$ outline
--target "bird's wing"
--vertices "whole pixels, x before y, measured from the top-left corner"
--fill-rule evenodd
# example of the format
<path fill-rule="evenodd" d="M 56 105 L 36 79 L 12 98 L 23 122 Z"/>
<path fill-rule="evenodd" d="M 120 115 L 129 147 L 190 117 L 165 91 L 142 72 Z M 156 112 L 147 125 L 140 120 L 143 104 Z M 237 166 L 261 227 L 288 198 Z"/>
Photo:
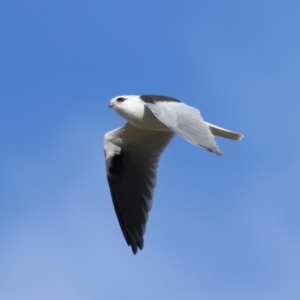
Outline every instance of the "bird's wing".
<path fill-rule="evenodd" d="M 201 117 L 199 110 L 196 109 L 187 105 L 182 102 L 176 101 L 159 101 L 159 98 L 154 101 L 145 102 L 145 106 L 149 108 L 154 115 L 163 123 L 173 131 L 189 142 L 193 144 L 204 148 L 216 154 L 221 156 L 223 153 L 218 147 L 214 139 L 214 137 L 205 121 Z"/>
<path fill-rule="evenodd" d="M 148 215 L 152 205 L 153 190 L 156 184 L 156 171 L 161 153 L 171 140 L 174 134 L 171 132 L 163 132 L 139 129 L 128 123 L 126 125 L 106 134 L 104 138 L 104 146 L 106 162 L 107 176 L 115 210 L 123 233 L 127 244 L 132 247 L 133 254 L 143 247 L 143 236 L 145 231 Z"/>

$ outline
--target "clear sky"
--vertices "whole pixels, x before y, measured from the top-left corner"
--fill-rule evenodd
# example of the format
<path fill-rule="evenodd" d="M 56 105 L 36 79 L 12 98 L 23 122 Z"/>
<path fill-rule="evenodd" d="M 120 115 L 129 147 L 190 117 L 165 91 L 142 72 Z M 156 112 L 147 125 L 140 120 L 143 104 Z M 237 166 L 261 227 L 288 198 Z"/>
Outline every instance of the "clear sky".
<path fill-rule="evenodd" d="M 300 145 L 298 136 L 300 100 L 300 1 L 157 1 L 69 1 L 65 0 L 29 1 L 1 1 L 0 10 L 0 299 L 86 300 L 95 299 L 180 299 L 231 300 L 300 299 L 300 208 L 299 159 Z M 226 154 L 221 158 L 189 144 L 177 136 L 164 153 L 160 163 L 154 201 L 147 228 L 144 250 L 133 256 L 122 235 L 113 207 L 106 178 L 103 150 L 103 135 L 126 122 L 108 108 L 108 100 L 119 94 L 160 94 L 174 97 L 200 109 L 202 115 L 208 122 L 243 133 L 246 137 L 240 142 L 218 139 L 219 146 Z"/>

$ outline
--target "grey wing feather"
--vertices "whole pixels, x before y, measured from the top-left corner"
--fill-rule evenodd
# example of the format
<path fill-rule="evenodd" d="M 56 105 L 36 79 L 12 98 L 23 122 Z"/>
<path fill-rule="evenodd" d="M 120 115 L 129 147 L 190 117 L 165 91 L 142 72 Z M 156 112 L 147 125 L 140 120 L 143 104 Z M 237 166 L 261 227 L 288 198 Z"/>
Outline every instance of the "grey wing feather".
<path fill-rule="evenodd" d="M 152 205 L 153 190 L 156 184 L 156 171 L 161 153 L 173 137 L 173 133 L 139 129 L 127 123 L 125 126 L 108 133 L 105 135 L 104 142 L 107 171 L 107 175 L 114 206 L 123 234 L 128 245 L 130 245 L 134 254 L 143 247 L 143 235 L 144 235 L 149 212 Z"/>
<path fill-rule="evenodd" d="M 174 132 L 176 133 L 189 142 L 193 144 L 204 148 L 216 154 L 221 156 L 223 153 L 218 147 L 210 130 L 208 125 L 204 121 L 201 116 L 198 110 L 185 104 L 181 102 L 160 102 L 158 101 L 154 103 L 145 103 L 145 106 L 148 107 L 157 118 Z"/>

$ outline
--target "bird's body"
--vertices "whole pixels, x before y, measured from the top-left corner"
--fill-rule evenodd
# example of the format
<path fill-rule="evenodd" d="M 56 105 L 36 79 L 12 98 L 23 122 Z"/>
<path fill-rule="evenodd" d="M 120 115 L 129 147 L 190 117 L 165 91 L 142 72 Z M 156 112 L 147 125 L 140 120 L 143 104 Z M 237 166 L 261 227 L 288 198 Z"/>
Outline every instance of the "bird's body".
<path fill-rule="evenodd" d="M 164 96 L 144 95 L 140 96 L 119 96 L 112 99 L 109 105 L 122 117 L 129 122 L 123 126 L 104 135 L 104 145 L 107 176 L 115 209 L 122 231 L 127 242 L 132 248 L 134 255 L 138 248 L 143 249 L 143 237 L 149 212 L 152 205 L 153 191 L 156 184 L 156 171 L 160 155 L 176 133 L 189 142 L 197 146 L 202 147 L 218 155 L 222 155 L 214 139 L 214 135 L 220 136 L 235 140 L 241 139 L 242 135 L 205 122 L 197 109 L 191 107 L 176 99 Z"/>

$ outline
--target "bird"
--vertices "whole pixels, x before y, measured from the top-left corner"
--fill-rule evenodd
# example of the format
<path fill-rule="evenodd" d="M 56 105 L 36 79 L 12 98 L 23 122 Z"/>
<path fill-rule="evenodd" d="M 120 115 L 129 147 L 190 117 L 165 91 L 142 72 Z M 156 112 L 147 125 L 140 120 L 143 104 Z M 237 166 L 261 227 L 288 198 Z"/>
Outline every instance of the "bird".
<path fill-rule="evenodd" d="M 109 103 L 109 107 L 127 121 L 126 125 L 104 134 L 104 150 L 107 178 L 116 215 L 127 245 L 131 247 L 133 254 L 137 253 L 138 249 L 142 250 L 144 245 L 144 236 L 149 212 L 152 206 L 154 189 L 156 185 L 156 178 L 158 165 L 161 154 L 176 134 L 192 144 L 205 149 L 219 156 L 223 155 L 213 136 L 218 136 L 234 140 L 241 140 L 244 135 L 205 122 L 201 116 L 199 110 L 171 97 L 156 95 L 123 95 L 112 98 Z"/>

